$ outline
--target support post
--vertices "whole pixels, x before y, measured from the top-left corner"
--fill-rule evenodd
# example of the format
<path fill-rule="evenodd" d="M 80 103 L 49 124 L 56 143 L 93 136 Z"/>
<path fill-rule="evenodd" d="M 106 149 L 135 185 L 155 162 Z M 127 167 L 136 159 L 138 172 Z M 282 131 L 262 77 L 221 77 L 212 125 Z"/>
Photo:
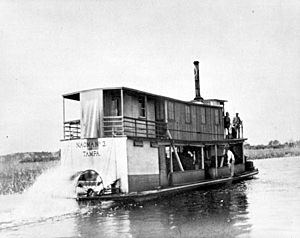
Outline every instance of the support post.
<path fill-rule="evenodd" d="M 169 149 L 170 157 L 170 171 L 172 174 L 173 170 L 173 163 L 172 152 L 172 148 L 170 145 Z"/>
<path fill-rule="evenodd" d="M 120 116 L 124 117 L 124 98 L 123 89 L 120 90 L 121 104 L 121 115 Z"/>
<path fill-rule="evenodd" d="M 125 133 L 124 124 L 124 98 L 123 89 L 120 90 L 121 104 L 121 115 L 122 119 L 121 117 L 122 125 L 122 135 L 126 134 Z"/>
<path fill-rule="evenodd" d="M 217 151 L 217 144 L 215 144 L 215 166 L 216 176 L 218 176 L 218 170 L 217 167 L 218 169 L 218 164 Z"/>
<path fill-rule="evenodd" d="M 181 171 L 184 171 L 180 158 L 177 152 L 176 148 L 171 141 L 171 145 L 174 151 L 175 156 L 177 160 L 179 167 Z M 167 130 L 167 134 L 170 139 L 172 140 L 172 137 L 169 130 Z"/>
<path fill-rule="evenodd" d="M 173 145 L 172 145 L 174 152 L 176 158 L 180 169 L 182 171 L 184 171 L 180 158 L 178 154 L 175 146 Z"/>
<path fill-rule="evenodd" d="M 99 127 L 100 131 L 98 136 L 101 138 L 104 137 L 104 110 L 103 108 L 104 104 L 103 100 L 104 100 L 103 94 L 104 96 L 103 90 L 99 90 L 98 98 L 99 102 L 99 114 L 98 114 L 100 125 Z"/>
<path fill-rule="evenodd" d="M 244 138 L 243 135 L 243 124 L 241 124 L 240 129 L 240 138 Z"/>
<path fill-rule="evenodd" d="M 63 96 L 63 139 L 65 139 L 65 99 Z"/>
<path fill-rule="evenodd" d="M 165 118 L 164 119 L 165 123 L 168 123 L 168 107 L 166 99 L 164 102 L 164 116 Z"/>
<path fill-rule="evenodd" d="M 245 164 L 245 160 L 244 149 L 244 143 L 242 143 L 242 156 L 243 164 Z"/>
<path fill-rule="evenodd" d="M 224 161 L 224 155 L 222 155 L 221 162 L 220 163 L 220 167 L 223 167 Z M 222 152 L 222 154 L 223 154 L 223 153 Z"/>
<path fill-rule="evenodd" d="M 201 147 L 201 168 L 204 169 L 204 147 Z"/>

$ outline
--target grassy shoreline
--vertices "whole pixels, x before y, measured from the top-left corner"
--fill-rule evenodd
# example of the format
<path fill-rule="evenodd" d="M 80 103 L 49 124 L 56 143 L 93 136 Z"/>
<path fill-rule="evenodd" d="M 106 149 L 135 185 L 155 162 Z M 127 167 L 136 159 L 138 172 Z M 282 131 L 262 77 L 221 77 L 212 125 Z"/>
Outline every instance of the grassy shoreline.
<path fill-rule="evenodd" d="M 270 158 L 287 157 L 300 156 L 300 149 L 299 145 L 294 147 L 269 148 L 245 148 L 245 154 L 248 158 L 250 160 L 263 159 Z M 59 150 L 55 152 L 33 152 L 17 153 L 1 156 L 0 157 L 0 162 L 10 161 L 14 161 L 20 163 L 35 163 L 42 162 L 59 161 L 61 155 Z"/>
<path fill-rule="evenodd" d="M 59 151 L 53 152 L 30 152 L 16 153 L 5 155 L 0 156 L 0 162 L 11 161 L 16 161 L 20 163 L 26 163 L 43 162 L 47 162 L 60 160 L 60 155 L 61 157 L 60 150 Z"/>
<path fill-rule="evenodd" d="M 251 160 L 261 159 L 272 158 L 287 157 L 300 156 L 300 147 L 286 147 L 284 148 L 275 148 L 255 149 L 245 149 L 245 155 Z"/>

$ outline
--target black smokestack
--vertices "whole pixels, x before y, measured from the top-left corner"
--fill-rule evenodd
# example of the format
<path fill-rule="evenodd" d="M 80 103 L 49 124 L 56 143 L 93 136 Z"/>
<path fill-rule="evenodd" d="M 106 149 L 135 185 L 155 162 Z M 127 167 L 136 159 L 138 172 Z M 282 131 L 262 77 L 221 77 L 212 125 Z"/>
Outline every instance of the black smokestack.
<path fill-rule="evenodd" d="M 193 63 L 195 67 L 194 69 L 195 83 L 195 96 L 194 100 L 199 101 L 203 101 L 203 99 L 200 94 L 200 87 L 199 70 L 199 61 L 194 61 Z"/>

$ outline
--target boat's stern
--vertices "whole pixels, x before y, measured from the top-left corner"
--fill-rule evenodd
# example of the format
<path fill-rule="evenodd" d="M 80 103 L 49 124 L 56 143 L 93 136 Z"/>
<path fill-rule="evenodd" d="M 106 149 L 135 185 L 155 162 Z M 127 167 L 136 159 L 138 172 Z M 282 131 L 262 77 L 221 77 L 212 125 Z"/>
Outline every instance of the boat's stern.
<path fill-rule="evenodd" d="M 127 152 L 126 147 L 127 137 L 122 137 L 120 138 L 108 138 L 86 139 L 67 140 L 62 141 L 61 156 L 61 164 L 67 173 L 70 173 L 70 176 L 74 182 L 75 186 L 75 192 L 77 196 L 89 196 L 100 195 L 103 193 L 112 192 L 116 192 L 116 191 L 125 193 L 128 192 Z"/>

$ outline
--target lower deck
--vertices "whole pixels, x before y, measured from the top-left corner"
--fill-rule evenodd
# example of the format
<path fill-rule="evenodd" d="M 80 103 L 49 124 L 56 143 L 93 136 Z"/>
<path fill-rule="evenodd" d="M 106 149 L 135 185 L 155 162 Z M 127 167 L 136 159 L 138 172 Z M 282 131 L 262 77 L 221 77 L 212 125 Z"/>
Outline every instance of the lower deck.
<path fill-rule="evenodd" d="M 101 193 L 110 193 L 127 194 L 161 190 L 190 184 L 201 183 L 205 184 L 208 181 L 230 180 L 233 175 L 239 176 L 246 171 L 253 171 L 253 166 L 251 162 L 247 162 L 243 152 L 243 139 L 237 140 L 207 141 L 188 143 L 184 141 L 166 140 L 142 140 L 138 138 L 125 137 L 85 139 L 68 140 L 62 141 L 62 164 L 71 177 L 76 178 L 75 174 L 79 175 L 85 171 L 92 170 L 99 175 L 99 180 L 102 186 Z M 230 165 L 224 153 L 225 146 L 229 147 L 235 157 L 234 163 Z M 80 188 L 83 194 L 95 189 L 90 186 Z M 95 184 L 96 181 L 90 181 L 94 183 L 84 183 L 88 181 L 83 181 L 79 184 Z"/>
<path fill-rule="evenodd" d="M 223 178 L 217 179 L 212 179 L 185 184 L 170 187 L 162 188 L 140 192 L 133 192 L 126 194 L 125 193 L 113 194 L 89 196 L 82 196 L 77 198 L 78 201 L 91 201 L 95 200 L 102 201 L 106 201 L 110 200 L 117 201 L 133 201 L 137 202 L 151 200 L 156 199 L 162 197 L 169 196 L 174 194 L 191 190 L 205 188 L 211 186 L 225 184 L 229 184 L 234 182 L 251 178 L 259 173 L 257 169 L 253 169 L 252 171 L 246 171 L 236 176 L 232 177 Z"/>

